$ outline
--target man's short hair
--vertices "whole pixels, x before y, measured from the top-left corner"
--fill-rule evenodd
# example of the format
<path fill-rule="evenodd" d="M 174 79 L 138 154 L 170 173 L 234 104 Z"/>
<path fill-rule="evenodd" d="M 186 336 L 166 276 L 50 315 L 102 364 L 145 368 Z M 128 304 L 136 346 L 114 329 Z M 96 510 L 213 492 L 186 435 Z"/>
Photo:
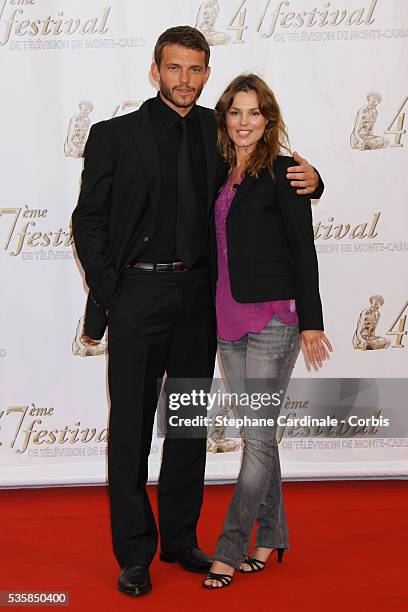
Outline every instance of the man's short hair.
<path fill-rule="evenodd" d="M 205 52 L 205 67 L 208 67 L 210 55 L 210 49 L 207 41 L 203 34 L 200 31 L 193 27 L 185 25 L 186 26 L 178 26 L 170 28 L 165 31 L 159 36 L 154 49 L 154 60 L 158 67 L 160 67 L 164 45 L 177 44 L 186 47 L 186 48 Z"/>

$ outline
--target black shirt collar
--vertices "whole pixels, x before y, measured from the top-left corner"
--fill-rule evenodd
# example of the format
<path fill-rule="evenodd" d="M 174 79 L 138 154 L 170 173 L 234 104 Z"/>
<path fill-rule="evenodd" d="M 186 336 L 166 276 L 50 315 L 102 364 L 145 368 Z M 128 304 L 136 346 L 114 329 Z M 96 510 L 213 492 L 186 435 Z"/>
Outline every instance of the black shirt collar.
<path fill-rule="evenodd" d="M 187 115 L 183 118 L 174 110 L 161 99 L 160 92 L 158 92 L 157 96 L 152 103 L 150 116 L 153 123 L 159 123 L 164 125 L 167 127 L 171 127 L 181 120 L 191 120 L 193 123 L 198 124 L 198 112 L 195 103 Z"/>

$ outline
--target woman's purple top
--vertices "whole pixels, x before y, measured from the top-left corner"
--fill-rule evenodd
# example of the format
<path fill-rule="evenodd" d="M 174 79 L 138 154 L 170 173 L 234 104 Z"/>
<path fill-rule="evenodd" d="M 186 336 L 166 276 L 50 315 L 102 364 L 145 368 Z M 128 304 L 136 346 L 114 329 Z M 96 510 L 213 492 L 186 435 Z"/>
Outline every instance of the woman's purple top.
<path fill-rule="evenodd" d="M 257 303 L 244 303 L 238 302 L 232 297 L 229 277 L 226 228 L 227 216 L 236 191 L 231 189 L 231 177 L 229 176 L 227 181 L 221 189 L 215 205 L 215 217 L 218 257 L 218 276 L 216 294 L 216 307 L 218 334 L 221 339 L 232 341 L 240 338 L 249 332 L 259 333 L 272 319 L 277 314 L 285 325 L 298 325 L 298 320 L 294 299 L 269 301 Z"/>

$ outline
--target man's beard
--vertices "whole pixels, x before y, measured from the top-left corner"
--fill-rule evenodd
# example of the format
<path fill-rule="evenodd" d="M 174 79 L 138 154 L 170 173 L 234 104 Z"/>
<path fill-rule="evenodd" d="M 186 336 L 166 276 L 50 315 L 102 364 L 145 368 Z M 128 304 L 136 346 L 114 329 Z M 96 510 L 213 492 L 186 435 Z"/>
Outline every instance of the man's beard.
<path fill-rule="evenodd" d="M 160 91 L 162 95 L 165 99 L 169 101 L 175 106 L 179 108 L 185 108 L 193 105 L 196 100 L 198 99 L 202 92 L 204 84 L 200 87 L 195 90 L 195 96 L 193 100 L 188 102 L 180 102 L 174 98 L 172 89 L 169 88 L 162 80 L 160 83 Z M 177 88 L 172 88 L 175 89 Z"/>

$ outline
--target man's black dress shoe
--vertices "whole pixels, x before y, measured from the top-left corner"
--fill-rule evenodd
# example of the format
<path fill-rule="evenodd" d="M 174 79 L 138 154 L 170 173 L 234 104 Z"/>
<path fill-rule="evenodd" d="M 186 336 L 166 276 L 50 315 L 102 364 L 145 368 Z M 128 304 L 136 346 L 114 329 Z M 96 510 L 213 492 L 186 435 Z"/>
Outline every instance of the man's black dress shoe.
<path fill-rule="evenodd" d="M 210 571 L 212 563 L 212 559 L 207 556 L 202 550 L 197 547 L 191 547 L 176 553 L 169 553 L 162 551 L 160 554 L 160 560 L 165 562 L 172 563 L 177 562 L 184 569 L 191 572 L 207 574 Z"/>
<path fill-rule="evenodd" d="M 134 596 L 143 595 L 149 593 L 152 589 L 152 585 L 148 566 L 144 565 L 134 565 L 122 569 L 119 578 L 118 585 L 118 589 L 123 593 Z"/>

